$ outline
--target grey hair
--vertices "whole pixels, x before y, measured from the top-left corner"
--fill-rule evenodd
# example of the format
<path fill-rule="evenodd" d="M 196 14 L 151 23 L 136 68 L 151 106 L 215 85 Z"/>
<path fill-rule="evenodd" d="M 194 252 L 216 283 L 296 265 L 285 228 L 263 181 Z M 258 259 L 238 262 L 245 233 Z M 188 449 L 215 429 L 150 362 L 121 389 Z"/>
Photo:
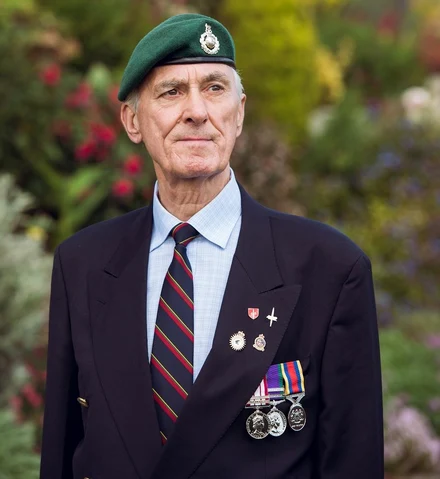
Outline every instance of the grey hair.
<path fill-rule="evenodd" d="M 136 113 L 138 108 L 140 97 L 140 87 L 137 87 L 130 92 L 126 98 L 125 103 Z M 233 69 L 233 74 L 235 81 L 238 96 L 241 100 L 241 97 L 245 92 L 242 82 L 241 76 L 237 70 Z"/>

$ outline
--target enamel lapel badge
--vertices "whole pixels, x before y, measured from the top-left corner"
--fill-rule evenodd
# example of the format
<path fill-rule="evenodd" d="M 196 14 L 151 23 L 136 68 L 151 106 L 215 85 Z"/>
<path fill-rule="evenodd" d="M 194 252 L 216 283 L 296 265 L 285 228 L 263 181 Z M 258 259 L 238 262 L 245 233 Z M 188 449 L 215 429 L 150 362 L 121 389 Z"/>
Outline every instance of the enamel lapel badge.
<path fill-rule="evenodd" d="M 253 320 L 257 319 L 259 316 L 259 308 L 248 308 L 248 316 Z"/>

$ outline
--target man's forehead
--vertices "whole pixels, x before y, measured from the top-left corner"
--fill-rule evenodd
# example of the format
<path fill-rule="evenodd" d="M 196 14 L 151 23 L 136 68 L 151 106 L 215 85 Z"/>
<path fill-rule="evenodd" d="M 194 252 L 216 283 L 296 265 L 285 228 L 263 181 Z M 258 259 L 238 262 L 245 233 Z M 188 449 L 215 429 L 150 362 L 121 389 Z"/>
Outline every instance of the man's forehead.
<path fill-rule="evenodd" d="M 152 71 L 147 79 L 147 83 L 151 86 L 154 86 L 164 81 L 175 80 L 183 82 L 198 81 L 204 81 L 206 78 L 232 80 L 233 76 L 233 68 L 225 64 L 213 63 L 196 63 L 192 64 L 187 64 L 165 65 L 155 67 Z"/>

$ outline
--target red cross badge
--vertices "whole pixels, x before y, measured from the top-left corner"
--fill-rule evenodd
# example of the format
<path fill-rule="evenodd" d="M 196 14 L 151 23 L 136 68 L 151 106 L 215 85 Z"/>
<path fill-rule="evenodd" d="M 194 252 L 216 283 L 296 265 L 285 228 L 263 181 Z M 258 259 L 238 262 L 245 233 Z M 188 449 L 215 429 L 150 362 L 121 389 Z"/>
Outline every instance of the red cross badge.
<path fill-rule="evenodd" d="M 248 316 L 252 319 L 254 320 L 258 318 L 259 314 L 259 308 L 248 308 Z"/>

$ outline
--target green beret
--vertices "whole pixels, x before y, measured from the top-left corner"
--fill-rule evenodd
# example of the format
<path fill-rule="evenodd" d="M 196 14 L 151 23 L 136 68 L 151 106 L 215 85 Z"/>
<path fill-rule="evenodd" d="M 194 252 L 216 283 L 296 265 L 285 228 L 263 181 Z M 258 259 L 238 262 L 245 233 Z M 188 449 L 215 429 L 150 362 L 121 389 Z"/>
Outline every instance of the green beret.
<path fill-rule="evenodd" d="M 118 96 L 119 101 L 124 101 L 132 90 L 139 86 L 154 66 L 171 64 L 219 62 L 228 64 L 235 69 L 235 49 L 232 37 L 222 24 L 210 17 L 198 14 L 182 14 L 171 17 L 150 31 L 138 44 L 135 48 L 127 65 L 123 75 Z"/>

